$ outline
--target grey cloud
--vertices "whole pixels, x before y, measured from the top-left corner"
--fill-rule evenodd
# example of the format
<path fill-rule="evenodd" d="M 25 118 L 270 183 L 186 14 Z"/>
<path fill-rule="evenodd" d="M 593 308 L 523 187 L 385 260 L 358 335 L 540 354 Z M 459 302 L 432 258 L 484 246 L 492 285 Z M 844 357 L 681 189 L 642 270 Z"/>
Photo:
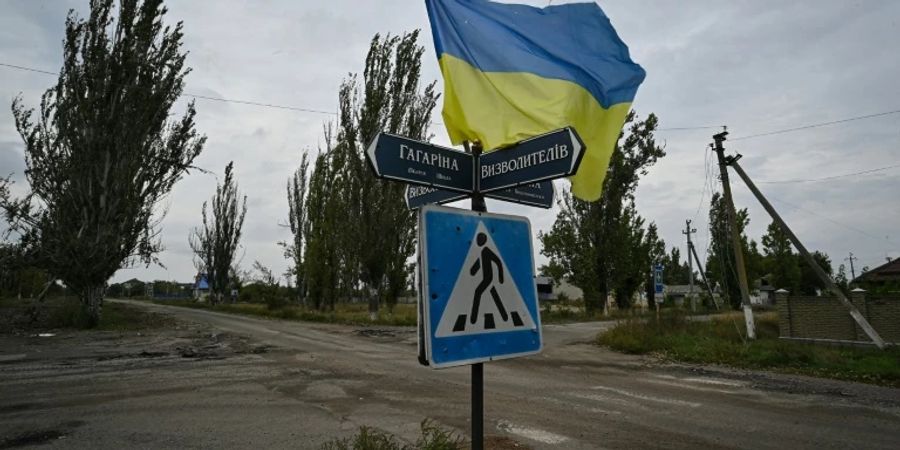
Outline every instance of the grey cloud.
<path fill-rule="evenodd" d="M 889 1 L 846 2 L 828 1 L 718 1 L 666 2 L 645 0 L 601 3 L 635 58 L 649 73 L 633 105 L 641 115 L 657 112 L 664 127 L 728 124 L 733 137 L 900 108 L 900 67 L 893 43 L 900 41 L 900 3 Z M 170 22 L 184 20 L 188 64 L 193 68 L 185 90 L 197 94 L 335 111 L 339 83 L 351 72 L 360 72 L 368 43 L 375 32 L 399 33 L 421 27 L 425 53 L 422 80 L 440 79 L 423 4 L 406 0 L 306 2 L 274 1 L 263 6 L 248 0 L 223 2 L 168 2 Z M 322 140 L 322 124 L 334 116 L 198 100 L 198 129 L 210 138 L 196 164 L 220 174 L 228 160 L 234 160 L 239 182 L 250 204 L 245 234 L 245 267 L 257 259 L 281 273 L 287 265 L 276 243 L 288 235 L 278 224 L 286 215 L 284 183 L 297 166 L 303 151 L 315 152 Z M 821 183 L 759 185 L 772 197 L 801 207 L 803 211 L 772 200 L 811 248 L 826 250 L 837 263 L 851 249 L 871 266 L 887 254 L 900 257 L 900 236 L 894 234 L 900 219 L 896 194 L 900 189 L 900 169 Z M 728 150 L 744 154 L 743 167 L 757 180 L 816 178 L 897 163 L 900 115 L 768 137 L 727 142 Z M 667 244 L 683 246 L 683 220 L 694 217 L 699 249 L 706 247 L 706 202 L 697 210 L 706 174 L 705 149 L 714 130 L 659 131 L 668 153 L 641 183 L 637 206 L 644 217 L 658 224 Z M 86 0 L 6 2 L 0 20 L 0 61 L 54 70 L 59 66 L 64 17 L 70 7 L 86 11 Z M 160 256 L 169 270 L 154 267 L 123 271 L 115 278 L 189 279 L 194 270 L 187 245 L 187 232 L 200 221 L 200 205 L 214 193 L 216 177 L 194 173 L 178 184 L 169 199 L 170 212 L 163 223 L 163 242 L 168 250 Z M 6 103 L 21 91 L 27 104 L 35 105 L 54 77 L 0 69 L 0 168 L 16 162 L 5 143 L 19 143 Z M 548 211 L 489 201 L 491 211 L 528 215 L 535 234 L 552 226 L 556 209 Z M 737 204 L 751 210 L 750 235 L 758 240 L 770 220 L 737 179 L 733 180 Z M 449 143 L 442 126 L 433 127 L 436 143 Z M 542 7 L 546 0 L 526 1 Z"/>

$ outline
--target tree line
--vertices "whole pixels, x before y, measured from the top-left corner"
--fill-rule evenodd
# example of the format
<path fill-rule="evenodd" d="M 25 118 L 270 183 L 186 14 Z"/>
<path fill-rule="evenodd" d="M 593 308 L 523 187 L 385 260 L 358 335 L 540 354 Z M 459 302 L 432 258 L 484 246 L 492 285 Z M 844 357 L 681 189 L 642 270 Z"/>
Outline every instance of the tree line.
<path fill-rule="evenodd" d="M 190 72 L 182 46 L 182 23 L 166 27 L 163 0 L 122 0 L 116 9 L 113 0 L 95 0 L 86 19 L 71 11 L 66 18 L 63 63 L 57 83 L 43 94 L 36 114 L 17 97 L 12 106 L 16 127 L 24 142 L 28 191 L 22 196 L 12 195 L 12 178 L 0 179 L 0 207 L 8 223 L 0 256 L 0 283 L 5 290 L 35 291 L 34 285 L 53 286 L 58 279 L 79 298 L 89 327 L 99 323 L 107 281 L 118 269 L 139 264 L 159 264 L 161 212 L 159 205 L 183 176 L 199 169 L 191 164 L 205 146 L 206 138 L 195 129 L 195 105 L 191 101 L 180 118 L 172 116 L 173 104 L 183 93 L 184 77 Z M 415 249 L 415 217 L 404 205 L 404 186 L 375 179 L 365 160 L 365 147 L 381 130 L 429 141 L 428 129 L 438 96 L 434 83 L 420 84 L 422 48 L 417 31 L 397 36 L 374 36 L 361 74 L 350 74 L 339 87 L 339 120 L 324 127 L 324 145 L 313 155 L 304 155 L 297 170 L 287 182 L 287 220 L 293 238 L 281 244 L 291 265 L 289 274 L 297 301 L 318 309 L 333 309 L 336 301 L 367 300 L 373 313 L 383 304 L 391 307 L 411 286 L 413 268 L 409 261 Z M 229 163 L 212 199 L 201 208 L 201 224 L 188 236 L 196 267 L 209 281 L 213 302 L 220 302 L 240 283 L 241 271 L 236 260 L 247 206 L 237 186 L 233 164 Z M 257 262 L 262 284 L 278 284 L 278 278 Z"/>
<path fill-rule="evenodd" d="M 21 198 L 12 195 L 10 178 L 0 179 L 0 207 L 8 223 L 5 238 L 16 237 L 0 246 L 0 287 L 6 292 L 45 293 L 59 280 L 79 297 L 88 326 L 98 324 L 108 279 L 123 266 L 159 264 L 161 222 L 165 214 L 158 206 L 181 178 L 193 171 L 203 171 L 192 164 L 205 147 L 206 137 L 196 130 L 194 102 L 177 118 L 171 109 L 182 93 L 188 72 L 181 23 L 166 27 L 163 0 L 121 0 L 116 10 L 113 0 L 95 0 L 86 19 L 70 11 L 65 24 L 63 63 L 57 82 L 41 98 L 36 114 L 18 96 L 11 105 L 16 126 L 24 145 L 28 190 Z M 375 35 L 370 44 L 362 72 L 346 76 L 337 93 L 339 110 L 336 122 L 324 124 L 322 145 L 314 152 L 304 152 L 294 173 L 286 181 L 286 216 L 291 239 L 280 243 L 290 267 L 286 277 L 292 289 L 279 290 L 280 278 L 257 262 L 254 266 L 264 297 L 292 296 L 291 301 L 321 310 L 332 310 L 339 301 L 366 301 L 373 315 L 383 306 L 390 308 L 411 288 L 414 279 L 415 215 L 404 206 L 404 185 L 375 178 L 365 158 L 366 145 L 382 130 L 425 142 L 432 138 L 428 131 L 438 96 L 434 82 L 421 83 L 423 49 L 416 31 L 396 36 Z M 630 307 L 636 294 L 648 286 L 652 264 L 662 261 L 674 280 L 686 282 L 692 276 L 675 248 L 668 252 L 656 225 L 638 214 L 634 196 L 640 180 L 666 152 L 653 137 L 660 121 L 653 113 L 643 118 L 631 111 L 606 171 L 602 199 L 588 203 L 562 193 L 556 222 L 540 239 L 549 262 L 541 271 L 558 278 L 565 278 L 583 289 L 588 312 L 601 308 L 611 296 L 620 308 Z M 212 198 L 201 207 L 200 223 L 188 236 L 197 271 L 207 277 L 213 302 L 222 302 L 246 279 L 237 262 L 248 199 L 239 190 L 232 163 L 228 164 Z M 774 224 L 762 239 L 762 248 L 743 234 L 749 220 L 745 209 L 739 212 L 739 224 L 751 280 L 765 276 L 772 285 L 803 293 L 820 287 Z M 711 280 L 717 280 L 732 305 L 739 304 L 722 200 L 716 194 L 710 208 L 711 243 L 705 269 Z M 817 258 L 830 270 L 828 256 L 817 252 Z"/>

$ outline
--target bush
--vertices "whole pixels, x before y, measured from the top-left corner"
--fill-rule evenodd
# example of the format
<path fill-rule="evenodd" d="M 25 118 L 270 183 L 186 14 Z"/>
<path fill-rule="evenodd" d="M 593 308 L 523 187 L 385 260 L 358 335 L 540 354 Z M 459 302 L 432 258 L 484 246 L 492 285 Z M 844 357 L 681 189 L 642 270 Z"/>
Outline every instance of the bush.
<path fill-rule="evenodd" d="M 691 320 L 681 311 L 665 311 L 658 322 L 654 319 L 625 321 L 598 337 L 598 342 L 614 350 L 635 354 L 656 354 L 672 360 L 703 364 L 723 364 L 744 368 L 774 370 L 896 386 L 900 386 L 900 348 L 895 347 L 884 350 L 850 347 L 827 347 L 779 339 L 777 314 L 761 314 L 756 317 L 757 339 L 745 342 L 742 313 L 733 313 L 713 318 L 707 321 Z"/>
<path fill-rule="evenodd" d="M 415 449 L 428 450 L 457 450 L 463 448 L 463 439 L 452 432 L 443 429 L 430 420 L 426 419 L 420 424 L 421 434 L 413 447 L 404 443 L 394 435 L 366 426 L 360 427 L 358 433 L 352 437 L 340 440 L 334 440 L 322 445 L 322 450 L 411 450 Z"/>

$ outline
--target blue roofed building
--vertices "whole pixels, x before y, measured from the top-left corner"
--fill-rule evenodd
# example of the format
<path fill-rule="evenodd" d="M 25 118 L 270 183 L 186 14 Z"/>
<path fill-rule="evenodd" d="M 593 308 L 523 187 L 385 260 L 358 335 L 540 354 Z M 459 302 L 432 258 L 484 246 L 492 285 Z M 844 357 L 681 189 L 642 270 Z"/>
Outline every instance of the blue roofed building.
<path fill-rule="evenodd" d="M 193 287 L 193 299 L 200 301 L 206 301 L 210 293 L 210 288 L 207 276 L 207 274 L 202 273 L 198 273 L 195 277 L 195 281 Z"/>

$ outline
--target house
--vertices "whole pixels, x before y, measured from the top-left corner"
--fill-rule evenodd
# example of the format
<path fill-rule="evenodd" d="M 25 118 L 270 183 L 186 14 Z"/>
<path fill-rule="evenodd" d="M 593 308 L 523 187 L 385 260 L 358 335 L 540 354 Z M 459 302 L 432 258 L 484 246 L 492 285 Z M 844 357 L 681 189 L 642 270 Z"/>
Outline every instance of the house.
<path fill-rule="evenodd" d="M 121 282 L 122 292 L 125 297 L 130 297 L 143 294 L 145 287 L 145 283 L 135 278 L 130 279 L 122 283 Z"/>
<path fill-rule="evenodd" d="M 900 258 L 896 258 L 882 265 L 868 271 L 856 278 L 850 282 L 869 291 L 882 290 L 895 290 L 900 291 Z"/>
<path fill-rule="evenodd" d="M 195 277 L 195 281 L 193 285 L 193 298 L 199 301 L 206 301 L 210 293 L 210 289 L 207 277 L 207 274 L 202 273 L 198 273 Z"/>
<path fill-rule="evenodd" d="M 766 306 L 771 306 L 775 305 L 775 293 L 777 289 L 773 286 L 766 283 L 762 283 L 755 292 L 751 293 L 750 297 L 751 305 Z"/>
<path fill-rule="evenodd" d="M 698 298 L 701 296 L 703 288 L 701 285 L 694 285 L 692 293 L 690 285 L 664 285 L 664 294 L 673 301 L 675 305 L 680 306 L 684 305 L 687 298 L 691 295 Z"/>
<path fill-rule="evenodd" d="M 582 290 L 563 279 L 556 283 L 551 277 L 539 276 L 535 278 L 539 301 L 557 300 L 561 297 L 572 300 L 580 299 L 584 296 Z"/>

